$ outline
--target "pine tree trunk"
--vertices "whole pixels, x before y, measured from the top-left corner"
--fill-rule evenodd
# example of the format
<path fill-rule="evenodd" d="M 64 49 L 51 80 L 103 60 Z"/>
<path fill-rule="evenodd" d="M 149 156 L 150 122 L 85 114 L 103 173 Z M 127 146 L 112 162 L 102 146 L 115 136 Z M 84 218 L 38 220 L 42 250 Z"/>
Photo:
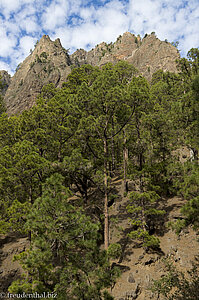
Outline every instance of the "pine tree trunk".
<path fill-rule="evenodd" d="M 29 194 L 30 198 L 29 197 L 31 206 L 32 208 L 33 202 L 34 204 L 32 189 L 32 185 L 29 190 Z M 28 233 L 28 238 L 31 243 L 31 229 Z M 31 184 L 32 182 L 32 177 L 31 179 Z"/>
<path fill-rule="evenodd" d="M 111 142 L 112 157 L 112 173 L 114 172 L 115 168 L 115 144 L 114 137 L 112 137 Z M 112 133 L 113 135 L 115 130 L 114 129 L 114 122 L 112 117 Z M 112 175 L 113 177 L 113 174 Z"/>
<path fill-rule="evenodd" d="M 125 134 L 125 130 L 124 133 L 124 142 L 123 157 L 123 191 L 124 193 L 128 192 L 127 183 L 127 172 L 128 156 L 128 151 L 126 143 L 127 141 L 126 135 Z"/>
<path fill-rule="evenodd" d="M 143 198 L 141 201 L 141 205 L 142 209 L 141 214 L 142 228 L 144 231 L 145 233 L 147 229 L 146 228 L 146 223 L 145 208 L 145 202 Z M 140 175 L 139 182 L 139 189 L 142 194 L 144 192 L 143 181 L 142 175 Z"/>
<path fill-rule="evenodd" d="M 109 245 L 109 226 L 108 209 L 108 180 L 107 171 L 108 173 L 107 166 L 107 141 L 108 140 L 104 139 L 104 186 L 105 194 L 104 211 L 104 242 L 105 250 L 107 250 Z"/>

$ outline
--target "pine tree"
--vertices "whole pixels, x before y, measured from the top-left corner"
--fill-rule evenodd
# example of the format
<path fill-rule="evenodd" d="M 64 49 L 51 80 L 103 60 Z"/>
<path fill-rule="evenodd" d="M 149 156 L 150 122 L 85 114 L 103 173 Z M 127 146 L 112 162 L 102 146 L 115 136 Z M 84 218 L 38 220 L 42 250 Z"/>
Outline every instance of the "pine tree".
<path fill-rule="evenodd" d="M 13 293 L 18 293 L 22 290 L 26 292 L 35 292 L 39 293 L 46 292 L 52 292 L 58 294 L 57 299 L 98 299 L 102 299 L 103 292 L 107 295 L 109 294 L 103 290 L 113 285 L 118 275 L 118 271 L 110 265 L 108 256 L 105 251 L 100 250 L 97 243 L 99 236 L 99 224 L 94 224 L 89 217 L 85 215 L 81 208 L 73 206 L 70 201 L 70 191 L 63 186 L 64 178 L 59 174 L 55 174 L 48 178 L 43 187 L 43 193 L 41 197 L 36 200 L 30 213 L 29 213 L 26 225 L 27 230 L 31 230 L 32 235 L 31 248 L 17 256 L 17 259 L 21 261 L 23 267 L 27 272 L 25 278 L 13 283 L 8 290 Z"/>

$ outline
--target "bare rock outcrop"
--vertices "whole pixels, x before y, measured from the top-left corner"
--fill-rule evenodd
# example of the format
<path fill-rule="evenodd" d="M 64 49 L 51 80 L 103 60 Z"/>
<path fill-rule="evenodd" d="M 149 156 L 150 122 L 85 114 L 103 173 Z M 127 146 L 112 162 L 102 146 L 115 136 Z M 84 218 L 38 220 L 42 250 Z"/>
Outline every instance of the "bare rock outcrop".
<path fill-rule="evenodd" d="M 15 255 L 17 255 L 29 248 L 30 244 L 27 238 L 26 237 L 22 237 L 15 235 L 9 234 L 11 235 L 4 236 L 0 234 L 0 298 L 7 299 L 8 288 L 11 284 L 11 283 L 19 278 L 24 271 L 18 261 L 13 261 Z"/>
<path fill-rule="evenodd" d="M 180 58 L 177 48 L 172 45 L 166 41 L 161 41 L 156 37 L 155 33 L 151 33 L 150 35 L 146 35 L 142 40 L 139 35 L 136 36 L 128 31 L 121 36 L 118 37 L 115 43 L 106 44 L 104 42 L 98 45 L 93 49 L 87 52 L 85 50 L 81 49 L 78 50 L 71 55 L 71 59 L 72 63 L 78 66 L 86 63 L 90 64 L 94 66 L 101 66 L 109 62 L 115 63 L 121 60 L 127 61 L 135 66 L 140 72 L 144 76 L 149 80 L 152 78 L 152 74 L 161 68 L 164 71 L 177 72 L 175 60 Z"/>
<path fill-rule="evenodd" d="M 177 72 L 176 59 L 179 59 L 180 57 L 178 50 L 172 45 L 166 41 L 161 41 L 153 34 L 147 35 L 143 39 L 141 44 L 139 48 L 133 53 L 133 55 L 127 58 L 127 61 L 135 66 L 140 71 L 143 76 L 150 80 L 152 77 L 153 73 L 160 69 L 164 71 Z"/>
<path fill-rule="evenodd" d="M 19 65 L 18 69 L 14 75 L 7 91 L 5 95 L 5 101 L 7 108 L 8 114 L 15 114 L 31 107 L 32 107 L 38 94 L 41 92 L 42 87 L 50 83 L 54 83 L 56 87 L 60 87 L 65 80 L 66 80 L 67 76 L 71 71 L 70 64 L 70 58 L 67 51 L 62 46 L 59 39 L 55 40 L 54 42 L 50 40 L 49 36 L 44 35 L 41 39 L 36 45 L 34 51 Z"/>

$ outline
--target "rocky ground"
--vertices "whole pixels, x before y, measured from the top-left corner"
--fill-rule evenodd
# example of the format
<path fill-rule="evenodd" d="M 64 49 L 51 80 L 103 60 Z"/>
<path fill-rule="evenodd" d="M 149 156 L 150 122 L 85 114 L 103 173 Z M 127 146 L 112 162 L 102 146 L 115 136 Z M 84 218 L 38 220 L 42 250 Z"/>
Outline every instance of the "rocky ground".
<path fill-rule="evenodd" d="M 21 267 L 17 261 L 13 261 L 14 255 L 18 254 L 23 251 L 30 246 L 27 238 L 25 237 L 18 237 L 13 235 L 7 236 L 0 235 L 0 294 L 1 296 L 1 293 L 7 293 L 7 290 L 11 283 L 19 277 L 22 272 L 22 268 Z"/>
<path fill-rule="evenodd" d="M 197 236 L 191 227 L 188 228 L 182 231 L 179 236 L 167 226 L 169 221 L 174 221 L 179 217 L 183 217 L 180 212 L 180 208 L 184 205 L 185 201 L 177 197 L 166 199 L 161 203 L 161 209 L 165 209 L 166 213 L 162 218 L 154 234 L 160 239 L 160 251 L 148 253 L 135 241 L 128 238 L 127 234 L 132 230 L 130 220 L 131 215 L 126 212 L 126 207 L 128 203 L 128 197 L 124 198 L 120 197 L 116 203 L 111 208 L 111 217 L 117 218 L 119 227 L 124 230 L 119 230 L 112 224 L 111 236 L 112 236 L 111 242 L 119 242 L 122 246 L 122 255 L 119 260 L 115 262 L 121 270 L 121 276 L 112 290 L 112 294 L 116 300 L 131 300 L 136 299 L 140 300 L 159 299 L 165 299 L 153 294 L 149 289 L 152 286 L 153 280 L 160 279 L 165 273 L 166 269 L 163 260 L 165 258 L 170 258 L 179 271 L 183 272 L 191 268 L 195 256 L 198 255 L 199 245 L 197 241 Z"/>

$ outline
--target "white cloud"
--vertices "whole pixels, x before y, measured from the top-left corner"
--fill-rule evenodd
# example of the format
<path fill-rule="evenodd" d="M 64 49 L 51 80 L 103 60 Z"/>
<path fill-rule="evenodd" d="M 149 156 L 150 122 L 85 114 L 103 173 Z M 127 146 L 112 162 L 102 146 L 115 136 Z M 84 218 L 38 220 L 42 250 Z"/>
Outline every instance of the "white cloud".
<path fill-rule="evenodd" d="M 62 25 L 66 22 L 66 19 L 68 14 L 68 10 L 69 6 L 67 1 L 60 1 L 56 3 L 52 2 L 50 6 L 48 7 L 43 15 L 42 20 L 43 24 L 43 28 L 46 30 L 53 30 Z"/>
<path fill-rule="evenodd" d="M 3 13 L 10 13 L 15 11 L 16 12 L 21 6 L 26 4 L 31 3 L 34 5 L 34 0 L 33 1 L 31 0 L 0 0 L 0 6 L 1 10 L 3 10 L 2 14 Z"/>
<path fill-rule="evenodd" d="M 83 48 L 87 50 L 89 44 L 91 48 L 103 41 L 108 42 L 115 41 L 118 36 L 127 31 L 142 35 L 155 31 L 158 37 L 163 40 L 176 41 L 180 41 L 179 48 L 184 56 L 191 47 L 199 47 L 199 37 L 198 33 L 199 23 L 199 9 L 198 0 L 191 0 L 187 1 L 181 0 L 120 0 L 98 1 L 98 6 L 95 1 L 83 0 L 0 0 L 0 10 L 2 17 L 0 17 L 0 56 L 4 59 L 0 60 L 0 69 L 4 66 L 9 69 L 5 62 L 10 60 L 10 68 L 14 70 L 17 64 L 25 58 L 35 43 L 44 33 L 49 34 L 52 39 L 60 38 L 62 43 L 65 48 L 70 48 L 71 52 L 79 48 Z"/>
<path fill-rule="evenodd" d="M 84 19 L 85 20 L 92 20 L 94 16 L 95 12 L 95 10 L 93 6 L 91 7 L 85 7 L 81 9 L 79 13 L 80 13 L 80 17 Z"/>
<path fill-rule="evenodd" d="M 198 33 L 199 23 L 199 15 L 198 0 L 192 0 L 188 2 L 181 0 L 136 0 L 130 0 L 129 4 L 129 8 L 130 30 L 134 31 L 136 34 L 143 33 L 149 33 L 154 30 L 160 39 L 168 39 L 169 41 L 178 40 L 180 43 L 179 48 L 183 48 L 181 49 L 184 56 L 189 49 L 192 44 L 192 47 L 199 47 L 199 37 Z"/>
<path fill-rule="evenodd" d="M 16 67 L 19 63 L 23 62 L 24 59 L 30 54 L 30 50 L 33 49 L 37 39 L 29 36 L 25 36 L 21 38 L 19 44 L 17 48 L 13 54 L 13 58 L 11 64 L 12 69 L 16 68 Z"/>
<path fill-rule="evenodd" d="M 5 57 L 10 56 L 12 53 L 13 49 L 16 45 L 17 39 L 13 36 L 9 36 L 11 35 L 7 34 L 6 30 L 7 29 L 2 26 L 0 28 L 0 56 Z"/>
<path fill-rule="evenodd" d="M 28 34 L 34 33 L 33 34 L 36 32 L 39 32 L 39 24 L 38 26 L 37 21 L 35 17 L 33 16 L 29 16 L 31 17 L 26 17 L 21 21 L 20 26 L 21 29 L 26 31 L 27 35 Z"/>
<path fill-rule="evenodd" d="M 13 75 L 13 70 L 11 69 L 9 64 L 2 61 L 0 61 L 0 70 L 5 70 L 6 71 L 11 75 Z"/>
<path fill-rule="evenodd" d="M 22 53 L 23 54 L 27 54 L 29 52 L 32 47 L 33 49 L 36 41 L 36 39 L 28 36 L 25 36 L 21 38 L 20 41 L 20 49 Z"/>
<path fill-rule="evenodd" d="M 20 5 L 20 0 L 0 0 L 0 9 L 2 14 L 7 18 L 9 18 L 11 12 L 16 11 L 19 9 Z"/>
<path fill-rule="evenodd" d="M 99 43 L 104 41 L 109 42 L 113 41 L 121 34 L 128 30 L 128 18 L 125 13 L 125 7 L 120 1 L 114 0 L 104 6 L 96 8 L 92 5 L 91 7 L 84 7 L 83 9 L 79 8 L 79 12 L 76 11 L 81 18 L 81 21 L 79 25 L 74 27 L 73 26 L 61 27 L 56 30 L 52 37 L 59 36 L 65 48 L 69 48 L 73 51 L 78 48 L 82 48 L 87 49 L 88 44 L 92 47 Z"/>

